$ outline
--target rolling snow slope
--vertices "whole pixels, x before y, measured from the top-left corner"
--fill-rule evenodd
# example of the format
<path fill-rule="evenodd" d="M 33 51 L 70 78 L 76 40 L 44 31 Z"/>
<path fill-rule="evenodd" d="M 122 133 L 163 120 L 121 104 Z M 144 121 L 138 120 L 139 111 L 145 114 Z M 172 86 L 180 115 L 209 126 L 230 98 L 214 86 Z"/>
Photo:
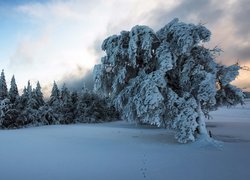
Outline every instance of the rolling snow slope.
<path fill-rule="evenodd" d="M 212 131 L 213 137 L 224 142 L 222 147 L 206 145 L 199 142 L 187 144 L 178 144 L 174 138 L 174 132 L 163 129 L 152 128 L 145 126 L 135 126 L 122 121 L 99 124 L 85 124 L 52 126 L 48 126 L 14 130 L 0 130 L 0 179 L 3 180 L 71 180 L 101 180 L 105 179 L 110 180 L 148 180 L 164 180 L 168 179 L 189 180 L 248 180 L 250 176 L 250 158 L 249 154 L 250 150 L 250 101 L 247 101 L 244 107 L 238 106 L 230 109 L 222 108 L 212 114 L 214 118 L 208 121 L 208 129 Z"/>

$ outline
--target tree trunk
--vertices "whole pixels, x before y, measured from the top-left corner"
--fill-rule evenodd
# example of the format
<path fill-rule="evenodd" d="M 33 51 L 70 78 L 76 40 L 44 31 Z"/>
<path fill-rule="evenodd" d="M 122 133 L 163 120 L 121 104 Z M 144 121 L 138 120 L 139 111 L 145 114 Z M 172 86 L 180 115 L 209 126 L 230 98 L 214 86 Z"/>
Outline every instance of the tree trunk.
<path fill-rule="evenodd" d="M 197 122 L 198 124 L 198 130 L 200 131 L 198 131 L 200 135 L 204 136 L 209 137 L 209 135 L 207 131 L 205 121 L 205 117 L 201 109 L 201 105 L 199 100 L 197 100 L 197 106 L 198 104 L 197 108 L 198 118 Z"/>

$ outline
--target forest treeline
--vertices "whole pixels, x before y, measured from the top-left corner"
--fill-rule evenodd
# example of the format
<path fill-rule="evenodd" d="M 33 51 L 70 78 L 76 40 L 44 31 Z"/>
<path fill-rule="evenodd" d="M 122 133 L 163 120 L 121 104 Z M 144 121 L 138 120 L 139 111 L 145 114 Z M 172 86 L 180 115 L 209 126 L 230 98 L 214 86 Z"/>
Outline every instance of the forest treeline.
<path fill-rule="evenodd" d="M 94 123 L 114 120 L 118 118 L 118 114 L 107 98 L 102 97 L 84 87 L 80 92 L 76 91 L 70 91 L 65 84 L 64 84 L 60 90 L 55 82 L 54 82 L 49 99 L 45 102 L 39 81 L 33 89 L 29 80 L 26 87 L 25 86 L 21 95 L 18 90 L 14 74 L 11 80 L 10 88 L 8 90 L 5 78 L 4 70 L 2 70 L 0 80 L 0 128 L 17 128 L 31 126 L 35 126 L 57 124 L 86 123 Z"/>

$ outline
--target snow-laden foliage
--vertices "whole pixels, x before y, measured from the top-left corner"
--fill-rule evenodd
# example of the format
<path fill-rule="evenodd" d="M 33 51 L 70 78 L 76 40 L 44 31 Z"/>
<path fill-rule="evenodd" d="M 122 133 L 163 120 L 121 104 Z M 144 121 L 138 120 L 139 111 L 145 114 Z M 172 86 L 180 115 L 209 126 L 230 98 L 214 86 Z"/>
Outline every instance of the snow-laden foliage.
<path fill-rule="evenodd" d="M 217 64 L 215 60 L 215 51 L 204 47 L 204 43 L 210 40 L 211 33 L 205 26 L 201 25 L 187 24 L 175 19 L 155 33 L 151 28 L 144 26 L 135 26 L 129 31 L 123 31 L 118 35 L 111 36 L 104 40 L 101 48 L 107 53 L 102 59 L 101 64 L 96 65 L 94 70 L 95 90 L 97 92 L 103 94 L 112 99 L 116 108 L 121 114 L 123 119 L 138 123 L 147 123 L 176 130 L 176 137 L 179 142 L 185 143 L 189 141 L 194 141 L 198 134 L 202 134 L 208 136 L 205 126 L 204 117 L 209 117 L 209 112 L 216 109 L 218 106 L 227 104 L 234 105 L 242 101 L 243 96 L 241 91 L 229 83 L 238 75 L 239 66 L 235 65 L 227 67 Z"/>
<path fill-rule="evenodd" d="M 9 99 L 5 98 L 7 99 L 0 100 L 0 124 L 2 124 L 5 118 L 6 113 L 9 109 L 10 107 L 10 103 Z"/>
<path fill-rule="evenodd" d="M 73 103 L 71 97 L 71 96 L 70 92 L 66 86 L 66 84 L 64 84 L 61 91 L 61 102 L 59 108 L 59 113 L 60 111 L 62 115 L 59 119 L 60 124 L 68 124 L 73 123 L 74 119 L 74 113 L 73 108 L 74 110 Z"/>
<path fill-rule="evenodd" d="M 118 118 L 118 114 L 111 104 L 107 101 L 107 99 L 101 97 L 101 96 L 86 89 L 83 89 L 80 94 L 79 97 L 78 101 L 76 105 L 76 110 L 75 121 L 78 123 L 96 123 L 101 122 L 110 121 L 114 120 Z"/>
<path fill-rule="evenodd" d="M 37 125 L 46 125 L 59 124 L 60 114 L 59 112 L 54 110 L 51 106 L 47 105 L 45 105 L 39 108 L 37 114 L 38 112 Z"/>
<path fill-rule="evenodd" d="M 54 105 L 55 106 L 61 103 L 59 102 L 60 100 L 60 92 L 56 83 L 55 81 L 53 84 L 53 85 L 49 101 L 48 102 L 49 105 L 52 106 Z"/>
<path fill-rule="evenodd" d="M 239 103 L 243 103 L 242 101 L 242 97 L 244 97 L 244 95 L 242 91 L 238 88 L 230 84 L 231 81 L 236 80 L 234 79 L 238 76 L 240 67 L 238 63 L 235 64 L 228 67 L 222 65 L 218 65 L 217 82 L 217 89 L 218 89 L 216 97 L 217 103 L 217 104 L 222 105 L 230 106 L 235 105 Z"/>
<path fill-rule="evenodd" d="M 9 97 L 11 102 L 14 103 L 19 96 L 19 94 L 15 79 L 14 75 L 13 75 L 11 80 L 11 84 L 9 92 Z"/>
<path fill-rule="evenodd" d="M 33 91 L 34 97 L 37 102 L 39 107 L 44 105 L 45 101 L 44 103 L 43 95 L 39 81 L 38 80 L 36 87 Z"/>
<path fill-rule="evenodd" d="M 155 43 L 159 41 L 158 40 L 153 30 L 150 28 L 146 26 L 136 26 L 132 28 L 129 34 L 129 41 L 128 48 L 129 60 L 133 66 L 134 67 L 141 67 L 145 65 L 149 65 L 151 60 L 152 60 L 152 52 L 154 49 Z"/>
<path fill-rule="evenodd" d="M 2 70 L 0 78 L 0 100 L 2 100 L 8 97 L 8 92 L 5 78 L 4 71 L 5 70 Z"/>
<path fill-rule="evenodd" d="M 64 83 L 63 87 L 59 90 L 56 82 L 54 82 L 51 93 L 50 99 L 46 102 L 44 101 L 43 96 L 41 89 L 40 83 L 38 81 L 35 88 L 33 89 L 29 80 L 27 86 L 23 88 L 23 93 L 19 96 L 14 76 L 13 75 L 11 82 L 11 87 L 9 93 L 9 97 L 2 100 L 0 100 L 0 128 L 18 128 L 31 126 L 35 126 L 57 124 L 86 123 L 93 123 L 116 120 L 119 117 L 117 112 L 114 108 L 112 104 L 107 99 L 100 96 L 92 92 L 85 89 L 84 91 L 80 93 L 75 91 L 71 92 Z"/>
<path fill-rule="evenodd" d="M 169 42 L 171 51 L 175 53 L 177 55 L 182 55 L 190 53 L 191 50 L 201 42 L 206 42 L 210 40 L 211 32 L 205 27 L 201 25 L 188 24 L 181 22 L 176 18 L 176 19 L 172 20 L 171 22 L 161 29 L 156 33 L 158 38 L 162 41 L 166 40 Z"/>

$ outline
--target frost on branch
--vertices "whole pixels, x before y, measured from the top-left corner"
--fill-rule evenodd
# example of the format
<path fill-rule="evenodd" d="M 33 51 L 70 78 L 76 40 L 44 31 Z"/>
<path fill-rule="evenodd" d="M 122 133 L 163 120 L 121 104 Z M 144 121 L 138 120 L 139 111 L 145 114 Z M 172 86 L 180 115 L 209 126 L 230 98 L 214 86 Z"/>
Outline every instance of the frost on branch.
<path fill-rule="evenodd" d="M 157 35 L 161 41 L 166 40 L 170 43 L 171 50 L 177 54 L 178 55 L 182 55 L 190 52 L 192 48 L 196 46 L 201 42 L 206 42 L 210 40 L 211 33 L 208 29 L 201 25 L 188 24 L 180 22 L 179 22 L 177 18 L 173 20 L 168 24 L 157 32 Z"/>
<path fill-rule="evenodd" d="M 102 59 L 102 63 L 96 66 L 94 71 L 95 77 L 95 90 L 111 98 L 117 110 L 122 114 L 122 118 L 132 122 L 141 123 L 147 123 L 176 130 L 176 137 L 178 141 L 184 143 L 195 140 L 197 136 L 202 135 L 208 138 L 208 134 L 206 130 L 204 118 L 209 116 L 209 112 L 216 109 L 219 105 L 234 105 L 242 101 L 243 95 L 239 89 L 230 84 L 238 74 L 239 67 L 234 65 L 228 67 L 217 64 L 215 59 L 214 51 L 204 47 L 203 43 L 209 41 L 211 33 L 205 26 L 201 25 L 187 24 L 175 19 L 155 33 L 152 29 L 146 26 L 135 26 L 129 31 L 123 31 L 118 35 L 111 36 L 104 40 L 102 48 L 107 54 Z"/>
<path fill-rule="evenodd" d="M 130 37 L 129 46 L 128 48 L 129 58 L 131 62 L 134 67 L 140 67 L 149 65 L 151 60 L 152 60 L 152 51 L 153 51 L 155 47 L 154 47 L 158 40 L 153 30 L 150 28 L 146 26 L 136 26 L 132 28 L 129 35 Z"/>
<path fill-rule="evenodd" d="M 236 80 L 234 79 L 238 76 L 239 72 L 238 72 L 240 68 L 239 64 L 235 64 L 228 67 L 222 65 L 218 65 L 217 82 L 218 90 L 216 96 L 217 102 L 217 106 L 221 105 L 232 106 L 240 103 L 243 104 L 243 99 L 244 95 L 242 91 L 238 88 L 230 84 L 231 81 Z"/>

